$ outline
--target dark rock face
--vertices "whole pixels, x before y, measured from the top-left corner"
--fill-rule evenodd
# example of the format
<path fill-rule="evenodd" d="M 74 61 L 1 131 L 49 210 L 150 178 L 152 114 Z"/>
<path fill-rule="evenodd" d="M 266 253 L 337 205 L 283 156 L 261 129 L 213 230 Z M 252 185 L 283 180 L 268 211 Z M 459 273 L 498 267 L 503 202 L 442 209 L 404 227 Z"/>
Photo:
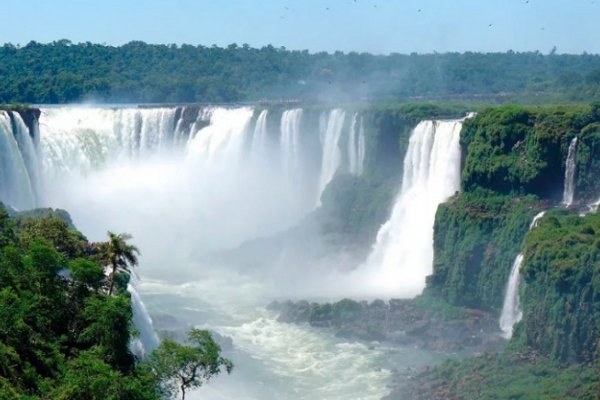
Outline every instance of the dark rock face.
<path fill-rule="evenodd" d="M 176 126 L 172 127 L 175 129 L 179 124 L 179 129 L 185 136 L 189 136 L 191 127 L 195 124 L 195 131 L 202 129 L 210 124 L 209 120 L 203 117 L 203 107 L 199 105 L 189 105 L 182 107 L 177 107 L 175 114 L 174 122 Z"/>
<path fill-rule="evenodd" d="M 17 110 L 24 122 L 28 128 L 31 136 L 33 137 L 35 131 L 36 133 L 37 131 L 39 118 L 41 114 L 41 110 L 37 108 L 28 108 L 22 109 Z"/>
<path fill-rule="evenodd" d="M 451 316 L 443 313 L 429 310 L 419 305 L 418 301 L 393 299 L 388 302 L 377 300 L 370 303 L 363 301 L 359 302 L 345 299 L 336 303 L 321 304 L 304 301 L 292 302 L 272 302 L 267 308 L 279 312 L 278 321 L 289 323 L 306 323 L 314 327 L 332 329 L 337 336 L 370 341 L 384 341 L 402 345 L 410 345 L 429 350 L 454 352 L 463 351 L 470 353 L 498 350 L 502 348 L 505 341 L 498 336 L 498 321 L 493 315 L 475 310 L 464 310 Z"/>

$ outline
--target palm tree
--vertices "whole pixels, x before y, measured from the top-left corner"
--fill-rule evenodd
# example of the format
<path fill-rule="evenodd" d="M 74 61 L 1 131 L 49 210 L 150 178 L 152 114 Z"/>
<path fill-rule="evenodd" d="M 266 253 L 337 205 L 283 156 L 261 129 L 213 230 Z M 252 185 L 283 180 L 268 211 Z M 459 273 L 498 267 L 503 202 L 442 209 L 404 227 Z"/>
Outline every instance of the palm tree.
<path fill-rule="evenodd" d="M 110 284 L 108 293 L 109 297 L 112 293 L 117 272 L 121 272 L 130 273 L 130 268 L 134 266 L 138 265 L 138 259 L 139 251 L 136 246 L 128 244 L 127 241 L 133 237 L 127 233 L 116 234 L 108 230 L 109 241 L 104 244 L 104 256 L 108 265 L 112 270 L 109 276 Z"/>

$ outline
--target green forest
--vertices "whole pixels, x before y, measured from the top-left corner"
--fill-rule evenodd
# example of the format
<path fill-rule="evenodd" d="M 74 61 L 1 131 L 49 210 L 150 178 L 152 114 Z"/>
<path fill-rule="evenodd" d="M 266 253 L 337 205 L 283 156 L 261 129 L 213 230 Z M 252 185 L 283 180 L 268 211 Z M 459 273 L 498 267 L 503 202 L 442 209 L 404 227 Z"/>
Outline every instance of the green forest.
<path fill-rule="evenodd" d="M 33 41 L 22 47 L 7 43 L 0 47 L 0 103 L 23 103 L 42 104 L 93 101 L 119 103 L 217 102 L 235 102 L 264 100 L 345 101 L 418 101 L 425 100 L 466 101 L 480 103 L 521 101 L 532 103 L 565 101 L 574 102 L 600 99 L 600 56 L 587 54 L 575 55 L 536 52 L 413 54 L 376 55 L 356 52 L 314 53 L 267 46 L 261 48 L 232 44 L 225 48 L 187 45 L 154 45 L 136 41 L 117 47 L 87 42 L 75 44 L 66 39 L 45 44 Z"/>
<path fill-rule="evenodd" d="M 0 202 L 0 399 L 106 400 L 154 400 L 184 396 L 186 390 L 200 386 L 223 370 L 231 373 L 233 366 L 230 361 L 220 356 L 220 348 L 208 331 L 192 329 L 186 344 L 165 340 L 143 361 L 133 355 L 129 344 L 134 334 L 131 299 L 127 287 L 131 267 L 137 263 L 137 248 L 128 243 L 129 235 L 109 233 L 108 242 L 91 243 L 72 226 L 69 215 L 65 211 L 37 210 L 9 215 Z"/>

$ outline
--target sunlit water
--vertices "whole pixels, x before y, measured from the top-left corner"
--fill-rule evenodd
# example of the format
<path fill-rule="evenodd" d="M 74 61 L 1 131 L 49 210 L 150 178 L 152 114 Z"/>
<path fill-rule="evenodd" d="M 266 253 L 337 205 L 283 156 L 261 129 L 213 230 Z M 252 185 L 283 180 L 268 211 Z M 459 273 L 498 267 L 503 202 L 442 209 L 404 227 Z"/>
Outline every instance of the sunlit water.
<path fill-rule="evenodd" d="M 337 338 L 329 330 L 312 328 L 307 325 L 296 325 L 277 322 L 274 314 L 258 304 L 264 304 L 269 298 L 260 294 L 268 291 L 238 275 L 218 279 L 214 277 L 205 280 L 174 285 L 148 280 L 140 286 L 149 310 L 158 317 L 163 314 L 173 315 L 187 323 L 211 329 L 233 339 L 233 349 L 225 350 L 225 355 L 233 360 L 236 366 L 232 376 L 218 378 L 202 389 L 192 398 L 213 399 L 379 399 L 388 393 L 392 370 L 411 375 L 410 370 L 428 364 L 436 363 L 447 356 L 420 350 L 374 342 L 362 342 Z"/>
<path fill-rule="evenodd" d="M 268 236 L 293 226 L 320 204 L 320 195 L 339 169 L 351 174 L 361 175 L 365 158 L 365 132 L 361 116 L 338 109 L 322 112 L 315 132 L 304 124 L 302 109 L 285 110 L 278 121 L 268 121 L 270 112 L 250 108 L 205 108 L 183 118 L 187 111 L 172 108 L 138 109 L 56 108 L 42 110 L 37 154 L 31 154 L 31 143 L 5 140 L 2 152 L 11 156 L 6 168 L 11 174 L 2 182 L 2 194 L 8 187 L 18 188 L 19 197 L 13 199 L 24 208 L 32 201 L 32 194 L 39 191 L 38 204 L 68 209 L 76 226 L 93 241 L 104 240 L 107 230 L 131 233 L 142 253 L 138 272 L 141 280 L 132 288 L 137 312 L 136 318 L 147 348 L 156 344 L 145 311 L 158 320 L 168 316 L 183 334 L 189 326 L 206 327 L 233 340 L 233 348 L 224 351 L 237 365 L 231 377 L 219 377 L 195 396 L 205 399 L 378 399 L 389 392 L 391 373 L 438 361 L 446 356 L 387 344 L 359 342 L 335 337 L 330 331 L 307 326 L 278 323 L 275 315 L 265 309 L 269 301 L 304 297 L 337 300 L 349 295 L 368 297 L 380 294 L 386 297 L 397 292 L 378 292 L 399 275 L 387 266 L 383 275 L 375 275 L 387 282 L 366 281 L 359 276 L 337 271 L 336 264 L 326 271 L 290 270 L 283 265 L 271 270 L 245 264 L 243 259 L 236 267 L 222 265 L 207 256 L 216 251 L 233 248 L 250 239 Z M 419 154 L 432 162 L 431 173 L 417 174 L 418 192 L 425 195 L 430 181 L 441 192 L 427 203 L 427 224 L 432 225 L 435 206 L 457 188 L 453 177 L 448 185 L 443 179 L 449 171 L 452 176 L 459 155 L 456 143 L 459 122 L 441 123 L 443 129 L 433 129 L 437 123 L 416 130 L 414 141 L 431 144 L 408 154 Z M 431 251 L 431 225 L 417 239 L 419 256 Z M 418 269 L 418 285 L 428 269 Z M 429 171 L 425 161 L 414 171 Z M 393 217 L 391 224 L 397 227 L 403 223 Z M 11 138 L 7 123 L 3 138 Z"/>

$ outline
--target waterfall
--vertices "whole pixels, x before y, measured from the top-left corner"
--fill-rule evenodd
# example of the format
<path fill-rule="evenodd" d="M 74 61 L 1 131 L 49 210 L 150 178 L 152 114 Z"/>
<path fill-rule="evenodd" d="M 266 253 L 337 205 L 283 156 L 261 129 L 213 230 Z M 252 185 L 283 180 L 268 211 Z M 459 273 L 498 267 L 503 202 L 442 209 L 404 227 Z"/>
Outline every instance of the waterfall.
<path fill-rule="evenodd" d="M 586 211 L 585 211 L 579 216 L 583 216 L 589 213 L 593 213 L 597 212 L 600 205 L 600 199 L 598 199 L 587 206 Z"/>
<path fill-rule="evenodd" d="M 320 205 L 320 197 L 343 163 L 346 171 L 358 176 L 363 172 L 365 153 L 365 131 L 361 116 L 355 112 L 347 125 L 345 110 L 335 109 L 322 113 L 319 130 L 302 132 L 303 110 L 299 108 L 286 110 L 282 113 L 278 132 L 268 133 L 268 109 L 257 111 L 251 108 L 193 107 L 126 108 L 66 107 L 42 107 L 37 138 L 32 138 L 19 115 L 3 112 L 2 141 L 3 153 L 2 200 L 17 208 L 30 208 L 39 202 L 47 203 L 49 192 L 67 178 L 77 177 L 81 178 L 123 165 L 144 164 L 153 159 L 183 155 L 196 168 L 221 159 L 221 172 L 227 170 L 234 176 L 247 142 L 249 157 L 243 161 L 248 169 L 259 175 L 251 178 L 274 180 L 287 191 L 282 201 L 288 202 L 294 210 L 290 215 L 296 218 Z M 347 147 L 344 155 L 340 146 L 342 135 L 347 135 Z M 268 137 L 279 137 L 279 149 L 273 148 Z M 314 153 L 317 136 L 321 144 L 320 153 Z M 256 118 L 252 132 L 247 132 L 254 114 Z M 281 159 L 281 168 L 276 168 L 271 161 Z M 203 170 L 197 174 L 206 176 L 210 173 Z M 230 117 L 233 125 L 227 126 Z"/>
<path fill-rule="evenodd" d="M 503 332 L 502 336 L 509 340 L 512 336 L 513 326 L 522 319 L 522 311 L 520 305 L 519 295 L 520 273 L 520 269 L 524 259 L 524 255 L 520 252 L 515 259 L 512 266 L 507 285 L 501 314 L 499 322 L 500 328 Z M 534 217 L 529 227 L 529 230 L 536 228 L 539 221 L 545 214 L 543 210 Z"/>
<path fill-rule="evenodd" d="M 223 170 L 234 171 L 240 159 L 245 137 L 253 112 L 251 108 L 228 109 L 224 108 L 216 108 L 210 111 L 210 124 L 199 131 L 194 136 L 190 136 L 190 140 L 187 148 L 188 156 L 195 161 L 200 163 L 203 168 L 212 163 L 213 166 L 220 165 Z"/>
<path fill-rule="evenodd" d="M 268 110 L 264 109 L 259 115 L 256 121 L 253 135 L 252 140 L 251 151 L 251 155 L 257 163 L 261 159 L 267 155 L 264 152 L 266 146 L 267 136 L 267 120 Z"/>
<path fill-rule="evenodd" d="M 362 118 L 361 119 L 359 130 L 358 140 L 357 157 L 358 157 L 357 164 L 356 174 L 361 176 L 364 169 L 365 155 L 365 130 Z"/>
<path fill-rule="evenodd" d="M 545 215 L 545 211 L 543 211 L 535 215 L 531 223 L 530 222 L 529 230 L 530 230 L 537 227 L 538 224 L 541 219 Z"/>
<path fill-rule="evenodd" d="M 348 143 L 348 168 L 350 173 L 356 175 L 358 168 L 358 155 L 356 139 L 357 119 L 357 114 L 355 113 L 352 118 L 352 120 L 349 132 Z"/>
<path fill-rule="evenodd" d="M 152 320 L 139 294 L 136 289 L 136 282 L 137 280 L 132 273 L 127 289 L 131 296 L 132 310 L 132 322 L 137 331 L 137 335 L 132 340 L 131 347 L 134 354 L 139 358 L 143 358 L 158 346 L 160 341 L 154 329 Z"/>
<path fill-rule="evenodd" d="M 2 112 L 2 160 L 0 199 L 16 208 L 28 208 L 37 205 L 68 209 L 76 225 L 92 240 L 101 240 L 107 228 L 127 231 L 149 244 L 144 250 L 159 259 L 165 257 L 160 250 L 171 240 L 180 251 L 180 257 L 236 247 L 248 241 L 290 229 L 315 208 L 323 192 L 338 171 L 361 175 L 365 158 L 365 127 L 360 112 L 347 113 L 341 109 L 308 112 L 298 108 L 282 110 L 276 123 L 271 110 L 242 107 L 195 106 L 146 108 L 76 107 L 43 107 L 33 137 L 27 135 L 21 119 Z M 203 238 L 189 243 L 189 249 L 180 243 L 182 236 Z M 177 221 L 171 225 L 162 227 L 160 220 Z M 185 232 L 175 229 L 178 223 L 187 227 Z M 159 241 L 155 231 L 163 231 Z"/>
<path fill-rule="evenodd" d="M 341 162 L 341 152 L 339 148 L 339 142 L 343 129 L 345 117 L 345 112 L 340 109 L 334 109 L 329 112 L 327 116 L 323 115 L 321 117 L 320 135 L 322 146 L 322 160 L 317 195 L 317 206 L 321 205 L 321 196 L 327 185 L 333 178 Z"/>
<path fill-rule="evenodd" d="M 321 154 L 318 129 L 308 129 L 312 124 L 302 124 L 304 111 L 299 108 L 283 110 L 277 125 L 271 123 L 274 116 L 270 110 L 247 107 L 186 106 L 178 108 L 130 108 L 70 107 L 42 108 L 38 149 L 42 186 L 41 204 L 73 210 L 81 203 L 89 207 L 88 219 L 100 219 L 101 209 L 92 215 L 92 207 L 102 208 L 100 203 L 131 201 L 135 203 L 131 212 L 146 214 L 140 218 L 148 223 L 133 222 L 140 226 L 147 225 L 158 214 L 184 209 L 198 218 L 192 226 L 199 231 L 213 231 L 203 243 L 208 247 L 238 246 L 242 242 L 290 228 L 314 208 L 320 175 Z M 126 221 L 130 216 L 120 216 L 122 210 L 110 210 Z M 76 223 L 80 222 L 84 217 L 73 216 Z"/>
<path fill-rule="evenodd" d="M 575 183 L 574 181 L 576 169 L 576 157 L 578 138 L 575 136 L 572 140 L 569 146 L 567 158 L 565 166 L 565 172 L 564 187 L 562 203 L 566 208 L 572 205 L 574 199 Z"/>
<path fill-rule="evenodd" d="M 12 114 L 15 126 L 15 135 L 20 151 L 25 162 L 34 195 L 35 197 L 39 192 L 39 178 L 40 170 L 38 162 L 38 156 L 34 140 L 28 128 L 19 113 L 13 112 Z"/>
<path fill-rule="evenodd" d="M 291 180 L 299 173 L 301 156 L 300 147 L 300 126 L 303 113 L 303 109 L 284 110 L 281 119 L 280 128 L 281 132 L 280 141 L 280 146 L 282 165 L 283 170 L 286 176 Z"/>
<path fill-rule="evenodd" d="M 425 277 L 432 273 L 433 251 L 433 227 L 437 206 L 460 189 L 460 163 L 461 155 L 459 143 L 462 120 L 452 121 L 424 121 L 418 124 L 411 135 L 404 163 L 402 186 L 394 205 L 391 217 L 379 230 L 376 241 L 366 263 L 368 271 L 366 279 L 375 279 L 374 286 L 389 290 L 396 295 L 408 297 L 420 294 L 425 285 Z"/>
<path fill-rule="evenodd" d="M 29 146 L 30 137 L 25 127 L 19 126 L 20 115 L 17 120 L 16 113 L 0 111 L 0 201 L 12 207 L 20 210 L 34 207 L 36 203 L 34 189 L 30 175 L 27 167 L 29 157 L 35 157 Z M 11 114 L 16 121 L 16 132 L 13 131 L 13 125 L 11 121 Z M 22 148 L 20 148 L 18 140 L 22 142 Z M 31 166 L 35 165 L 31 162 Z"/>
<path fill-rule="evenodd" d="M 57 108 L 43 108 L 40 120 L 40 150 L 43 161 L 42 169 L 51 174 L 50 178 L 59 178 L 76 173 L 85 174 L 103 168 L 110 163 L 144 157 L 167 148 L 172 144 L 175 133 L 176 124 L 174 119 L 176 110 L 172 108 L 125 109 L 61 107 Z"/>
<path fill-rule="evenodd" d="M 359 124 L 358 119 L 358 115 L 356 112 L 352 118 L 351 126 L 350 126 L 347 146 L 348 158 L 348 169 L 349 173 L 358 176 L 362 174 L 365 152 L 365 148 L 364 127 L 361 120 Z"/>
<path fill-rule="evenodd" d="M 520 268 L 524 258 L 523 254 L 519 253 L 515 259 L 510 273 L 500 319 L 499 322 L 504 337 L 508 339 L 512 336 L 512 332 L 514 324 L 520 321 L 522 317 L 522 311 L 520 305 L 518 290 L 520 281 Z"/>

